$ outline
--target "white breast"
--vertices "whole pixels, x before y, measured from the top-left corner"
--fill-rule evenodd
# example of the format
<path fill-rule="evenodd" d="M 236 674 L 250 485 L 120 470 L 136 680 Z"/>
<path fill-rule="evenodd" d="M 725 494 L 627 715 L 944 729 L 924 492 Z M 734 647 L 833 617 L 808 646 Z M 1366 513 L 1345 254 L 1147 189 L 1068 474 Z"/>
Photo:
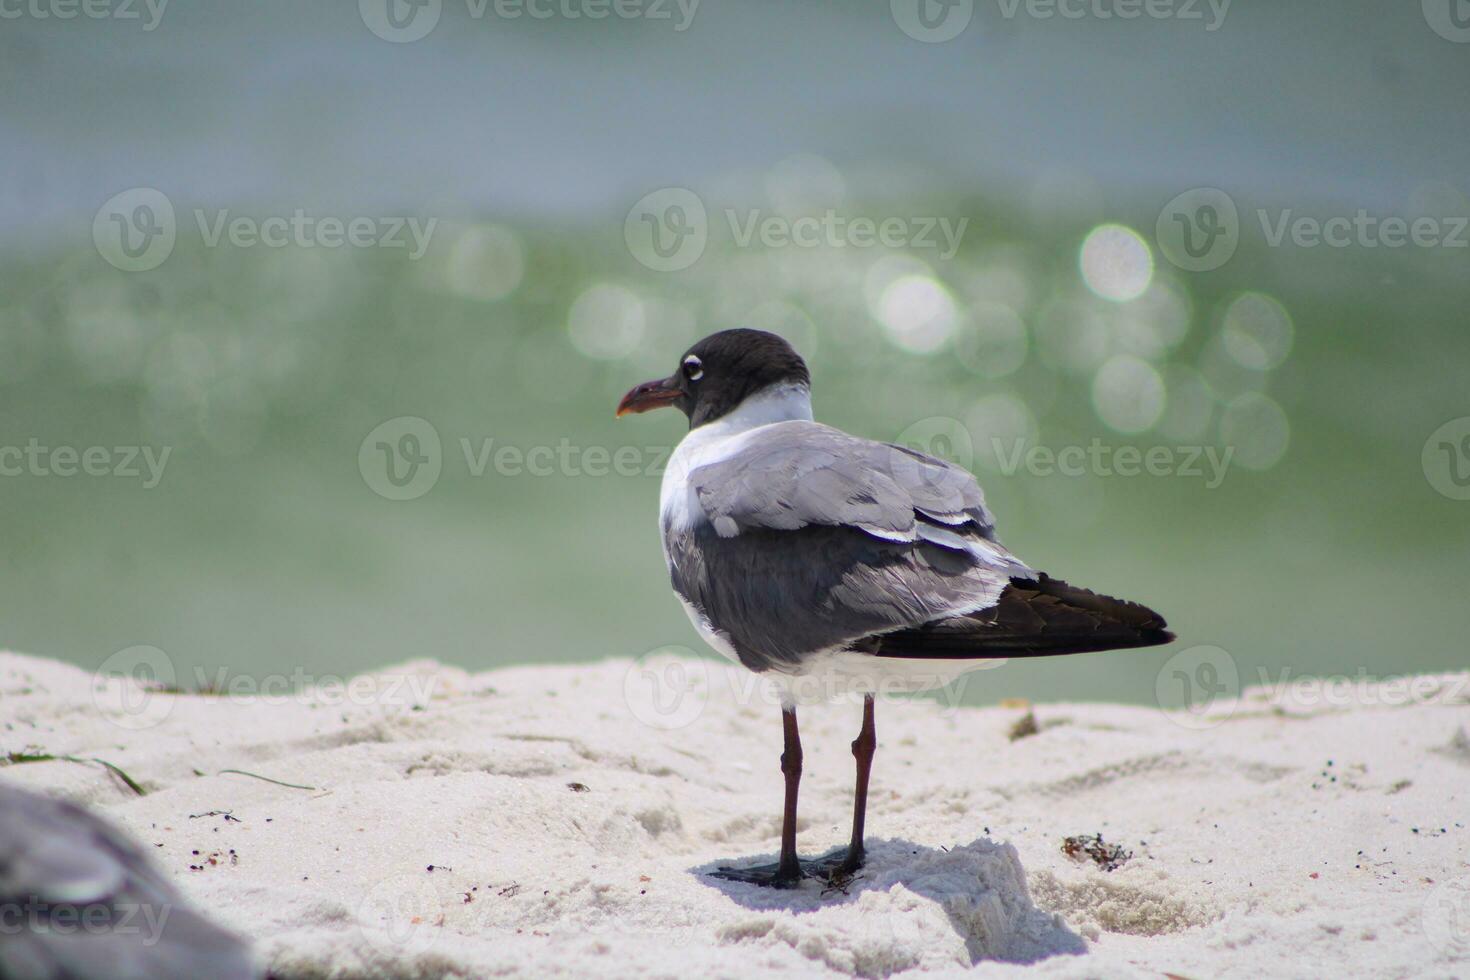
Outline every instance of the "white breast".
<path fill-rule="evenodd" d="M 722 460 L 738 452 L 759 436 L 763 427 L 781 422 L 799 420 L 812 421 L 809 389 L 804 386 L 784 385 L 751 395 L 734 410 L 719 419 L 693 429 L 683 438 L 670 457 L 662 480 L 660 504 L 660 526 L 687 531 L 705 518 L 689 481 L 689 474 L 700 467 Z"/>

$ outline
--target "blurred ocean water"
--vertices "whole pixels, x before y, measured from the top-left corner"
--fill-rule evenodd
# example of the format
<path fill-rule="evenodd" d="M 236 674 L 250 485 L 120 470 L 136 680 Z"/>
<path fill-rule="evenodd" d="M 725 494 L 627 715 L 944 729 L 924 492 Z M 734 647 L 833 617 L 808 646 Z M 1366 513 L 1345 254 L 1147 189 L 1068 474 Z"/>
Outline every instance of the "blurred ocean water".
<path fill-rule="evenodd" d="M 1197 65 L 1194 87 L 1141 78 L 1123 56 L 1157 36 L 1107 25 L 1021 24 L 984 10 L 956 49 L 910 41 L 887 18 L 795 12 L 773 33 L 765 4 L 719 9 L 710 0 L 684 35 L 611 24 L 615 47 L 584 23 L 494 25 L 449 18 L 418 44 L 390 45 L 315 8 L 170 8 L 155 31 L 128 36 L 119 24 L 27 21 L 0 37 L 0 78 L 44 82 L 3 109 L 6 232 L 0 252 L 0 645 L 92 665 L 138 643 L 165 649 L 183 674 L 345 673 L 422 655 L 475 667 L 627 656 L 699 642 L 669 592 L 655 528 L 660 464 L 684 427 L 674 413 L 613 421 L 616 398 L 633 383 L 666 373 L 699 335 L 740 324 L 782 332 L 809 358 L 823 421 L 956 457 L 978 472 L 1008 546 L 1053 575 L 1160 608 L 1181 640 L 1228 650 L 1246 684 L 1312 672 L 1356 676 L 1464 666 L 1470 504 L 1454 496 L 1462 466 L 1452 422 L 1468 416 L 1470 248 L 1294 242 L 1298 218 L 1431 217 L 1446 235 L 1466 209 L 1467 140 L 1440 81 L 1465 77 L 1465 53 L 1413 21 L 1386 19 L 1385 36 L 1414 38 L 1413 58 L 1323 17 L 1321 39 L 1286 41 L 1284 22 L 1241 11 L 1210 39 L 1169 24 L 1159 66 Z M 967 685 L 967 701 L 1006 697 L 1152 699 L 1168 649 L 1013 664 Z M 1219 267 L 1192 272 L 1168 246 L 1168 201 L 1190 187 L 1225 187 L 1239 211 L 1237 251 Z M 638 210 L 640 194 L 684 187 L 703 210 L 699 255 L 681 266 L 691 211 Z M 1292 49 L 1298 87 L 1268 108 L 1249 65 Z M 890 58 L 873 77 L 852 75 L 839 58 Z M 1332 61 L 1330 38 L 1367 48 L 1351 67 Z M 974 84 L 1017 80 L 1007 97 L 977 95 Z M 1097 69 L 1090 85 L 1066 72 L 1073 59 Z M 1323 120 L 1349 98 L 1359 122 Z M 1231 119 L 1249 103 L 1254 129 Z"/>

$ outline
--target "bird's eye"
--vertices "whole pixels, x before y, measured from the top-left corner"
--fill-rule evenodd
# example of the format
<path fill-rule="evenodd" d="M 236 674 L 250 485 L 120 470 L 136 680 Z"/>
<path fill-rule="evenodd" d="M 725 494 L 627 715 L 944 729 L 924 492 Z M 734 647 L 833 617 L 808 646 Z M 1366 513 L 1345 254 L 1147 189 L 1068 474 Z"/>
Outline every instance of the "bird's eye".
<path fill-rule="evenodd" d="M 682 366 L 683 372 L 686 378 L 691 381 L 698 381 L 704 374 L 702 363 L 698 357 L 691 355 L 684 360 Z"/>

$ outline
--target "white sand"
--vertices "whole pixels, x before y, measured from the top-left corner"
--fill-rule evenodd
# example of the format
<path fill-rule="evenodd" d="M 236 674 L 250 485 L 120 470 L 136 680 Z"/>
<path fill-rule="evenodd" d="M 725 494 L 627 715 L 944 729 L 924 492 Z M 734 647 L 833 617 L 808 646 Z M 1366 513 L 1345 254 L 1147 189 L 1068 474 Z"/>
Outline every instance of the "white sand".
<path fill-rule="evenodd" d="M 1037 705 L 1040 734 L 1009 741 L 1019 709 L 949 710 L 930 700 L 879 704 L 868 872 L 843 895 L 810 885 L 791 894 L 717 882 L 695 873 L 721 862 L 773 857 L 780 827 L 779 712 L 750 690 L 747 675 L 704 660 L 652 665 L 663 677 L 686 676 L 696 692 L 656 713 L 642 665 L 518 668 L 473 675 L 425 661 L 382 672 L 379 701 L 332 692 L 261 699 L 159 695 L 124 712 L 115 687 L 96 695 L 91 675 L 47 660 L 0 654 L 0 749 L 105 758 L 149 790 L 142 798 L 99 767 L 61 761 L 0 768 L 0 777 L 101 808 L 147 843 L 184 890 L 221 921 L 258 941 L 262 959 L 280 977 L 438 977 L 519 973 L 616 976 L 883 975 L 908 971 L 1045 976 L 1468 976 L 1470 963 L 1470 674 L 1427 679 L 1410 699 L 1371 685 L 1353 692 L 1354 705 L 1272 705 L 1255 690 L 1222 723 L 1197 730 L 1151 707 Z M 846 841 L 858 708 L 846 704 L 803 709 L 802 853 L 815 854 Z M 1061 854 L 1064 836 L 1099 832 L 1135 853 L 1112 873 Z M 319 789 L 292 789 L 219 770 L 235 768 Z M 406 675 L 432 696 L 415 706 Z"/>

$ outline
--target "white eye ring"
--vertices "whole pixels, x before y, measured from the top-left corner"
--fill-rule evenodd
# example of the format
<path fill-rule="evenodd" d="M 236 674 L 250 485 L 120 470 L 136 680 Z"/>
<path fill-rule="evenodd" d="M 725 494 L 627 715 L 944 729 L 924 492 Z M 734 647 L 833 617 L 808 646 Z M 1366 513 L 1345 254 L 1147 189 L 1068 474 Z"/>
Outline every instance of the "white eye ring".
<path fill-rule="evenodd" d="M 691 381 L 696 381 L 703 377 L 704 372 L 702 367 L 702 363 L 697 356 L 691 355 L 685 359 L 682 366 L 687 379 Z"/>

